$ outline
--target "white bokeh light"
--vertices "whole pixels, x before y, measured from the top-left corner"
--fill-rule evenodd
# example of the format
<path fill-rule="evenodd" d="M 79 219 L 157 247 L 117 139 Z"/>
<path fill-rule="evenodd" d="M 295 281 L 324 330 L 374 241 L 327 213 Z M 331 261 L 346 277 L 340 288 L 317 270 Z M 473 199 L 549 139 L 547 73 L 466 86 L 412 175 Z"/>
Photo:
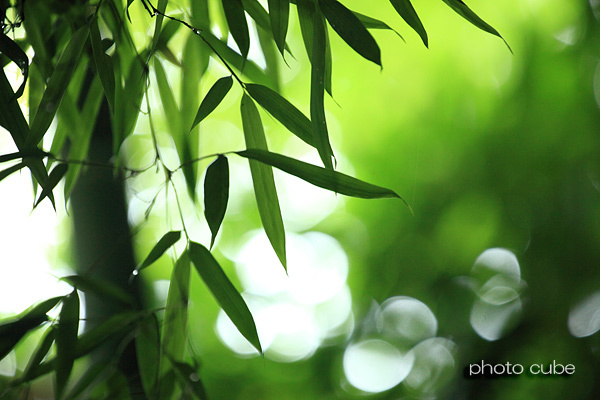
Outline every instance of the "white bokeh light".
<path fill-rule="evenodd" d="M 575 305 L 569 312 L 568 321 L 568 329 L 573 336 L 581 338 L 593 335 L 600 330 L 600 290 L 588 296 Z"/>

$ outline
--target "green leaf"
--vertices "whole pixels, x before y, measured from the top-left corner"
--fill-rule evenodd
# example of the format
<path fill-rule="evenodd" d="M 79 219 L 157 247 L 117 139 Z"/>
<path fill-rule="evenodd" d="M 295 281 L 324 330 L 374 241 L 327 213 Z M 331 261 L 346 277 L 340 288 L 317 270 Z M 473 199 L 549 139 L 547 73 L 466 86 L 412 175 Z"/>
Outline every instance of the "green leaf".
<path fill-rule="evenodd" d="M 50 155 L 50 153 L 44 151 L 36 148 L 30 151 L 20 151 L 3 155 L 0 155 L 0 163 L 14 160 L 20 158 L 25 158 L 30 157 L 42 159 L 43 158 Z"/>
<path fill-rule="evenodd" d="M 139 322 L 137 328 L 135 341 L 137 361 L 138 363 L 141 381 L 146 394 L 151 398 L 157 384 L 158 379 L 160 356 L 160 337 L 159 324 L 156 315 L 153 313 L 147 318 Z"/>
<path fill-rule="evenodd" d="M 15 94 L 15 99 L 21 97 L 23 93 L 28 76 L 29 66 L 29 61 L 27 56 L 23 50 L 18 45 L 2 32 L 0 32 L 0 53 L 6 56 L 12 61 L 20 68 L 23 75 L 23 81 Z"/>
<path fill-rule="evenodd" d="M 77 290 L 75 290 L 64 298 L 60 313 L 56 333 L 56 353 L 55 370 L 56 374 L 55 379 L 55 398 L 60 399 L 65 388 L 73 367 L 74 362 L 76 358 L 76 346 L 78 333 L 80 305 Z"/>
<path fill-rule="evenodd" d="M 397 31 L 392 28 L 386 23 L 382 21 L 368 16 L 357 12 L 353 11 L 353 13 L 367 29 L 375 29 L 390 30 L 397 34 L 403 41 L 405 39 Z"/>
<path fill-rule="evenodd" d="M 267 236 L 282 265 L 286 268 L 285 237 L 285 233 L 272 168 L 250 160 L 250 167 L 254 190 L 260 217 Z M 262 124 L 258 110 L 252 100 L 248 95 L 244 94 L 241 104 L 241 110 L 244 134 L 247 148 L 256 148 L 264 150 L 268 150 Z"/>
<path fill-rule="evenodd" d="M 140 271 L 154 263 L 157 260 L 172 246 L 180 239 L 181 235 L 181 231 L 171 231 L 167 233 L 157 242 L 148 255 L 138 267 L 136 267 L 136 271 Z"/>
<path fill-rule="evenodd" d="M 398 194 L 391 190 L 361 181 L 355 178 L 336 171 L 327 169 L 291 158 L 280 154 L 274 153 L 259 149 L 248 149 L 235 153 L 241 156 L 247 158 L 275 167 L 283 171 L 298 177 L 316 186 L 338 193 L 349 196 L 361 198 L 401 198 Z"/>
<path fill-rule="evenodd" d="M 43 190 L 35 204 L 34 207 L 38 207 L 36 206 L 40 204 L 40 202 L 51 195 L 53 189 L 57 186 L 60 181 L 65 175 L 68 169 L 68 164 L 63 163 L 59 163 L 54 167 L 50 173 L 48 178 L 47 185 Z"/>
<path fill-rule="evenodd" d="M 115 79 L 114 70 L 111 57 L 105 53 L 102 46 L 100 33 L 99 31 L 97 17 L 92 19 L 90 26 L 90 37 L 92 52 L 98 75 L 100 79 L 107 100 L 111 110 L 114 110 L 115 94 Z"/>
<path fill-rule="evenodd" d="M 114 315 L 91 330 L 87 331 L 80 336 L 77 342 L 72 342 L 71 346 L 75 345 L 75 353 L 77 357 L 81 357 L 102 346 L 109 340 L 117 340 L 130 333 L 135 329 L 137 321 L 148 316 L 148 311 L 133 312 L 127 311 Z"/>
<path fill-rule="evenodd" d="M 198 370 L 187 363 L 180 362 L 175 360 L 170 360 L 175 370 L 183 388 L 184 393 L 193 393 L 195 399 L 202 400 L 209 400 L 199 375 Z"/>
<path fill-rule="evenodd" d="M 512 50 L 506 41 L 499 33 L 499 32 L 483 20 L 474 12 L 461 0 L 442 0 L 458 14 L 471 23 L 475 26 L 484 31 L 494 35 L 502 39 L 512 53 Z"/>
<path fill-rule="evenodd" d="M 326 66 L 326 44 L 325 25 L 321 15 L 315 11 L 313 25 L 313 42 L 312 57 L 311 80 L 310 108 L 312 131 L 315 144 L 323 163 L 326 168 L 334 170 L 332 161 L 333 153 L 329 140 L 324 107 L 325 76 Z"/>
<path fill-rule="evenodd" d="M 321 11 L 331 26 L 346 43 L 355 50 L 358 54 L 380 66 L 381 66 L 381 56 L 379 47 L 375 40 L 362 23 L 349 9 L 336 0 L 319 0 L 319 6 Z"/>
<path fill-rule="evenodd" d="M 250 37 L 244 9 L 241 0 L 222 0 L 223 11 L 224 11 L 228 26 L 232 36 L 239 48 L 242 56 L 244 60 L 247 59 L 250 43 Z"/>
<path fill-rule="evenodd" d="M 85 371 L 79 380 L 74 384 L 72 388 L 64 399 L 69 400 L 82 399 L 81 394 L 95 383 L 100 382 L 107 382 L 109 372 L 113 370 L 111 363 L 105 362 L 101 362 L 97 363 L 94 363 L 86 368 Z"/>
<path fill-rule="evenodd" d="M 190 241 L 189 246 L 189 252 L 191 260 L 199 274 L 223 310 L 244 337 L 262 354 L 262 350 L 253 317 L 241 295 L 233 285 L 208 249 L 196 242 Z"/>
<path fill-rule="evenodd" d="M 21 169 L 27 165 L 23 161 L 19 163 L 14 165 L 4 170 L 0 171 L 0 181 L 1 181 L 13 173 L 20 170 Z"/>
<path fill-rule="evenodd" d="M 14 142 L 20 150 L 24 150 L 25 139 L 29 134 L 29 127 L 21 109 L 17 101 L 11 85 L 6 76 L 3 68 L 0 68 L 0 125 L 10 132 Z"/>
<path fill-rule="evenodd" d="M 135 300 L 132 295 L 128 293 L 118 286 L 111 282 L 93 277 L 88 277 L 81 275 L 72 275 L 60 278 L 60 280 L 64 281 L 73 287 L 84 292 L 96 294 L 103 298 L 111 299 L 127 306 L 135 306 Z"/>
<path fill-rule="evenodd" d="M 52 75 L 49 80 L 45 91 L 32 123 L 30 132 L 26 141 L 27 147 L 33 147 L 37 145 L 43 137 L 50 126 L 77 65 L 85 43 L 90 32 L 86 25 L 76 31 L 72 36 L 67 46 L 60 57 Z"/>
<path fill-rule="evenodd" d="M 207 168 L 204 184 L 204 194 L 205 216 L 211 232 L 211 249 L 214 244 L 215 239 L 226 212 L 229 195 L 229 167 L 227 158 L 220 154 L 215 161 Z"/>
<path fill-rule="evenodd" d="M 233 83 L 233 79 L 230 75 L 226 77 L 223 77 L 216 81 L 205 96 L 200 105 L 193 123 L 190 129 L 190 131 L 213 111 L 221 102 L 225 97 L 231 88 Z"/>
<path fill-rule="evenodd" d="M 25 382 L 27 382 L 30 380 L 31 372 L 35 370 L 42 362 L 50 350 L 50 348 L 54 342 L 56 334 L 56 328 L 50 327 L 44 334 L 37 347 L 30 359 L 21 379 Z"/>
<path fill-rule="evenodd" d="M 142 60 L 138 58 L 134 58 L 130 64 L 128 73 L 123 88 L 120 84 L 116 86 L 115 93 L 115 104 L 113 124 L 113 154 L 118 154 L 121 145 L 126 138 L 130 135 L 134 128 L 140 112 L 141 103 L 146 86 L 148 72 Z"/>
<path fill-rule="evenodd" d="M 290 0 L 268 0 L 269 14 L 274 40 L 281 54 L 284 55 L 285 46 L 289 20 L 289 14 Z"/>
<path fill-rule="evenodd" d="M 415 32 L 419 34 L 425 46 L 428 47 L 428 37 L 425 29 L 419 17 L 411 3 L 410 0 L 389 0 L 397 12 L 404 20 Z"/>
<path fill-rule="evenodd" d="M 311 121 L 305 115 L 286 99 L 278 93 L 271 89 L 265 86 L 256 84 L 246 84 L 246 89 L 250 95 L 266 110 L 275 118 L 279 121 L 292 133 L 309 145 L 314 146 L 314 139 L 312 133 Z"/>
<path fill-rule="evenodd" d="M 156 16 L 155 26 L 151 50 L 151 55 L 155 53 L 162 31 L 162 25 L 164 18 L 164 16 L 168 2 L 168 0 L 158 0 L 157 7 L 158 12 Z"/>

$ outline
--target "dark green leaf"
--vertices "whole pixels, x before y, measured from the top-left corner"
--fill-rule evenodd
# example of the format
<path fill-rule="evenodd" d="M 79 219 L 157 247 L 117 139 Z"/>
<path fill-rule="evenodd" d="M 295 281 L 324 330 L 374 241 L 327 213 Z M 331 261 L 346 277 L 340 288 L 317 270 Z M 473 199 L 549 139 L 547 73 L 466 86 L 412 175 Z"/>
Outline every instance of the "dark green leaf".
<path fill-rule="evenodd" d="M 286 268 L 285 237 L 285 232 L 275 185 L 272 168 L 250 160 L 250 167 L 256 199 L 260 217 L 267 236 L 282 265 Z M 248 95 L 244 94 L 241 104 L 241 110 L 244 134 L 247 148 L 255 148 L 268 150 L 262 124 L 258 110 L 252 100 Z"/>
<path fill-rule="evenodd" d="M 199 274 L 223 310 L 229 317 L 233 323 L 244 337 L 262 354 L 262 350 L 253 317 L 241 295 L 233 285 L 208 249 L 198 243 L 191 241 L 189 245 L 190 258 Z"/>
<path fill-rule="evenodd" d="M 28 157 L 39 158 L 41 159 L 51 154 L 37 148 L 30 151 L 21 151 L 13 153 L 6 154 L 4 155 L 0 155 L 0 163 L 9 161 L 14 160 L 20 158 L 26 158 Z"/>
<path fill-rule="evenodd" d="M 331 26 L 345 42 L 359 54 L 365 58 L 381 66 L 381 56 L 379 47 L 375 40 L 362 23 L 349 9 L 336 0 L 319 0 L 320 9 L 328 21 Z"/>
<path fill-rule="evenodd" d="M 250 40 L 249 32 L 244 9 L 241 0 L 222 0 L 223 10 L 231 33 L 240 50 L 242 57 L 247 60 L 249 50 Z"/>
<path fill-rule="evenodd" d="M 289 20 L 289 0 L 268 0 L 269 14 L 273 35 L 276 44 L 281 54 L 284 55 L 285 45 L 285 41 L 287 33 Z"/>
<path fill-rule="evenodd" d="M 23 93 L 28 76 L 29 65 L 29 61 L 27 56 L 23 50 L 18 45 L 2 32 L 0 32 L 0 53 L 6 56 L 12 61 L 20 68 L 24 78 L 23 81 L 15 94 L 15 99 L 21 97 Z"/>
<path fill-rule="evenodd" d="M 25 139 L 29 133 L 29 127 L 21 109 L 16 100 L 12 87 L 5 74 L 4 69 L 0 68 L 0 125 L 10 132 L 14 142 L 20 150 L 24 150 Z"/>
<path fill-rule="evenodd" d="M 55 379 L 55 398 L 60 399 L 65 388 L 73 367 L 74 362 L 76 358 L 76 347 L 79 324 L 79 297 L 76 289 L 72 293 L 65 297 L 59 316 L 58 326 L 56 332 L 56 353 L 55 370 L 56 374 Z"/>
<path fill-rule="evenodd" d="M 53 169 L 50 173 L 47 183 L 47 187 L 45 187 L 39 197 L 34 206 L 35 207 L 40 204 L 41 201 L 47 197 L 49 197 L 52 191 L 60 181 L 64 177 L 67 172 L 68 168 L 68 164 L 62 163 L 58 163 Z"/>
<path fill-rule="evenodd" d="M 84 292 L 96 294 L 103 298 L 114 300 L 124 305 L 131 306 L 135 306 L 135 301 L 132 295 L 126 292 L 120 287 L 109 281 L 100 279 L 93 277 L 88 277 L 81 275 L 73 275 L 62 277 L 61 280 L 66 282 L 73 287 Z"/>
<path fill-rule="evenodd" d="M 150 314 L 150 316 L 139 323 L 137 327 L 135 342 L 137 359 L 142 383 L 144 389 L 149 398 L 151 393 L 153 393 L 157 384 L 160 358 L 160 339 L 159 324 L 155 314 Z"/>
<path fill-rule="evenodd" d="M 314 139 L 312 133 L 311 121 L 305 115 L 286 99 L 278 93 L 265 86 L 254 84 L 246 84 L 246 88 L 249 94 L 266 110 L 274 117 L 284 125 L 287 129 L 309 145 L 314 146 Z"/>
<path fill-rule="evenodd" d="M 115 92 L 115 76 L 111 57 L 105 53 L 102 46 L 100 34 L 98 26 L 97 18 L 93 18 L 90 24 L 90 39 L 95 65 L 101 82 L 104 89 L 105 95 L 111 110 L 114 110 Z"/>
<path fill-rule="evenodd" d="M 416 33 L 418 33 L 422 40 L 425 46 L 428 47 L 428 37 L 425 29 L 422 23 L 410 1 L 411 0 L 389 0 L 399 15 L 403 18 L 406 23 L 414 29 Z"/>
<path fill-rule="evenodd" d="M 271 37 L 273 35 L 272 32 L 270 20 L 269 15 L 261 3 L 257 0 L 241 0 L 245 10 L 249 15 L 255 22 L 257 26 L 258 26 L 264 30 L 271 33 Z"/>
<path fill-rule="evenodd" d="M 22 162 L 19 163 L 14 165 L 4 170 L 0 171 L 0 181 L 1 181 L 13 173 L 17 171 L 18 171 L 26 166 L 26 164 Z"/>
<path fill-rule="evenodd" d="M 127 311 L 111 316 L 110 318 L 91 330 L 87 331 L 81 335 L 76 343 L 76 356 L 81 357 L 102 346 L 109 340 L 118 339 L 132 332 L 135 328 L 135 323 L 148 315 L 148 311 L 136 312 Z"/>
<path fill-rule="evenodd" d="M 42 362 L 48 353 L 52 344 L 54 343 L 56 331 L 54 327 L 50 327 L 44 334 L 37 347 L 30 359 L 21 379 L 25 382 L 29 381 L 31 374 Z"/>
<path fill-rule="evenodd" d="M 149 266 L 153 263 L 159 258 L 172 246 L 180 239 L 181 235 L 181 231 L 170 231 L 163 236 L 156 244 L 152 249 L 148 255 L 140 265 L 136 269 L 137 272 Z"/>
<path fill-rule="evenodd" d="M 233 83 L 233 80 L 231 76 L 223 77 L 216 81 L 210 89 L 202 101 L 190 130 L 191 130 L 212 112 L 221 102 L 225 97 L 231 88 Z"/>
<path fill-rule="evenodd" d="M 131 133 L 135 127 L 138 116 L 140 113 L 140 108 L 147 81 L 147 70 L 142 60 L 137 57 L 132 60 L 123 88 L 120 84 L 115 87 L 115 104 L 113 124 L 114 131 L 113 144 L 113 154 L 118 154 L 120 147 L 123 142 Z"/>
<path fill-rule="evenodd" d="M 64 399 L 69 400 L 82 399 L 81 395 L 85 390 L 90 388 L 96 383 L 106 381 L 109 373 L 112 369 L 112 364 L 108 362 L 97 362 L 87 367 L 81 378 L 77 381 Z"/>
<path fill-rule="evenodd" d="M 403 37 L 386 23 L 382 21 L 354 11 L 353 12 L 354 14 L 367 29 L 376 29 L 391 30 L 395 33 L 402 39 L 404 40 Z"/>
<path fill-rule="evenodd" d="M 182 384 L 183 390 L 185 392 L 189 392 L 193 393 L 195 399 L 202 400 L 209 400 L 200 377 L 198 370 L 187 363 L 171 360 L 171 362 Z"/>
<path fill-rule="evenodd" d="M 401 198 L 394 191 L 365 182 L 339 172 L 327 169 L 297 160 L 283 155 L 270 152 L 259 149 L 248 149 L 248 150 L 237 152 L 240 156 L 258 161 L 265 164 L 270 165 L 288 173 L 298 177 L 316 186 L 338 193 L 349 196 L 363 198 Z"/>
<path fill-rule="evenodd" d="M 29 147 L 34 147 L 39 143 L 50 126 L 77 65 L 84 45 L 90 31 L 85 25 L 73 34 L 66 48 L 61 55 L 52 75 L 49 80 L 45 91 L 32 123 L 31 130 L 26 142 Z"/>
<path fill-rule="evenodd" d="M 211 249 L 214 244 L 215 239 L 226 212 L 229 195 L 229 167 L 227 158 L 221 154 L 207 169 L 204 184 L 204 194 L 205 216 L 211 232 Z"/>
<path fill-rule="evenodd" d="M 323 163 L 326 168 L 333 170 L 333 165 L 332 161 L 333 153 L 329 140 L 324 107 L 324 101 L 326 61 L 326 46 L 327 38 L 325 34 L 325 25 L 322 17 L 319 13 L 315 13 L 313 24 L 313 42 L 312 57 L 311 80 L 310 111 L 313 136 L 316 147 Z"/>
<path fill-rule="evenodd" d="M 461 0 L 442 0 L 458 14 L 471 23 L 475 26 L 484 31 L 499 37 L 503 40 L 512 53 L 512 50 L 504 38 L 500 35 L 498 31 L 488 24 L 483 20 L 474 12 Z"/>

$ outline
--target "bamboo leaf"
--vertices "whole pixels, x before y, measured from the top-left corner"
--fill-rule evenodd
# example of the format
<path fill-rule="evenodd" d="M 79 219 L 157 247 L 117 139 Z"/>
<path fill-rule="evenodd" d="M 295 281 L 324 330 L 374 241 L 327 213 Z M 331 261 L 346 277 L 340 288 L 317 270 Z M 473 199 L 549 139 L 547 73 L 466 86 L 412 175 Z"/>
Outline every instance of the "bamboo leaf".
<path fill-rule="evenodd" d="M 229 196 L 229 167 L 227 158 L 221 154 L 207 169 L 204 184 L 204 193 L 205 215 L 208 224 L 211 231 L 211 249 L 214 244 L 217 234 L 225 215 Z"/>
<path fill-rule="evenodd" d="M 111 57 L 105 53 L 102 46 L 97 17 L 92 19 L 89 29 L 90 29 L 90 38 L 93 56 L 97 71 L 107 100 L 111 110 L 114 110 L 115 94 L 115 79 L 114 70 Z"/>
<path fill-rule="evenodd" d="M 4 170 L 0 171 L 0 181 L 1 181 L 13 173 L 20 170 L 21 169 L 27 165 L 23 161 L 19 163 L 14 165 Z"/>
<path fill-rule="evenodd" d="M 143 261 L 136 269 L 138 272 L 154 263 L 157 260 L 172 246 L 180 239 L 181 235 L 181 231 L 171 231 L 167 233 L 157 242 L 148 255 Z"/>
<path fill-rule="evenodd" d="M 389 0 L 397 12 L 404 20 L 421 38 L 425 46 L 428 47 L 428 37 L 425 29 L 419 17 L 411 3 L 410 0 Z"/>
<path fill-rule="evenodd" d="M 52 170 L 49 175 L 47 183 L 47 187 L 43 188 L 42 192 L 39 197 L 34 206 L 35 207 L 40 204 L 40 202 L 51 195 L 53 189 L 57 186 L 60 181 L 65 175 L 68 169 L 68 164 L 62 163 L 58 163 Z"/>
<path fill-rule="evenodd" d="M 272 166 L 306 181 L 316 186 L 344 195 L 361 198 L 401 198 L 398 194 L 391 190 L 368 183 L 336 171 L 331 170 L 307 163 L 279 154 L 274 153 L 259 149 L 249 149 L 235 153 L 241 156 L 247 158 Z"/>
<path fill-rule="evenodd" d="M 114 135 L 113 140 L 113 154 L 118 154 L 121 145 L 126 138 L 130 135 L 134 128 L 139 114 L 143 95 L 146 87 L 147 76 L 148 72 L 143 62 L 138 58 L 134 58 L 130 64 L 124 86 L 117 85 L 115 91 L 115 104 L 113 124 Z"/>
<path fill-rule="evenodd" d="M 230 75 L 226 77 L 223 77 L 216 81 L 210 89 L 202 101 L 198 110 L 190 131 L 213 111 L 221 102 L 225 97 L 231 88 L 233 83 L 233 79 Z"/>
<path fill-rule="evenodd" d="M 281 54 L 284 55 L 285 46 L 289 20 L 289 14 L 290 0 L 268 0 L 269 14 L 272 31 L 275 42 Z"/>
<path fill-rule="evenodd" d="M 512 53 L 512 50 L 504 38 L 500 34 L 498 31 L 483 20 L 474 12 L 461 0 L 442 0 L 458 14 L 475 26 L 484 31 L 494 35 L 502 39 Z"/>
<path fill-rule="evenodd" d="M 223 11 L 224 11 L 228 26 L 232 36 L 239 48 L 242 56 L 244 60 L 247 59 L 250 43 L 249 29 L 247 24 L 245 12 L 241 0 L 222 0 Z"/>
<path fill-rule="evenodd" d="M 403 41 L 405 39 L 397 31 L 392 28 L 386 23 L 382 21 L 357 12 L 353 11 L 353 13 L 367 29 L 373 29 L 390 30 L 397 34 Z"/>
<path fill-rule="evenodd" d="M 336 0 L 319 0 L 319 7 L 325 17 L 331 26 L 346 43 L 355 50 L 358 54 L 380 66 L 381 66 L 381 56 L 379 47 L 375 40 L 358 18 L 346 7 Z"/>
<path fill-rule="evenodd" d="M 8 154 L 0 155 L 0 163 L 14 160 L 20 158 L 24 158 L 31 157 L 40 159 L 50 155 L 50 154 L 42 150 L 36 148 L 30 151 L 20 151 Z"/>
<path fill-rule="evenodd" d="M 2 32 L 0 32 L 0 53 L 7 57 L 19 67 L 23 75 L 23 81 L 17 90 L 14 98 L 16 99 L 22 96 L 28 77 L 29 65 L 29 61 L 27 56 L 23 50 L 12 40 Z"/>
<path fill-rule="evenodd" d="M 45 91 L 32 123 L 30 132 L 26 141 L 27 147 L 33 147 L 37 145 L 43 137 L 50 126 L 77 65 L 89 33 L 87 26 L 83 26 L 73 34 L 67 46 L 60 57 L 52 75 L 49 80 Z"/>
<path fill-rule="evenodd" d="M 63 277 L 60 280 L 64 281 L 73 287 L 84 292 L 97 294 L 103 298 L 115 300 L 120 303 L 127 306 L 135 306 L 135 301 L 132 295 L 126 292 L 118 286 L 109 281 L 92 277 L 88 277 L 81 275 L 72 275 Z"/>
<path fill-rule="evenodd" d="M 31 372 L 40 365 L 50 350 L 50 348 L 54 342 L 56 334 L 56 330 L 54 327 L 50 327 L 44 334 L 37 347 L 33 354 L 29 360 L 28 364 L 21 378 L 24 382 L 28 382 L 30 379 Z"/>
<path fill-rule="evenodd" d="M 283 124 L 287 129 L 309 145 L 314 146 L 314 139 L 312 133 L 311 121 L 305 115 L 286 99 L 278 93 L 271 89 L 265 86 L 256 84 L 246 84 L 246 89 L 250 95 L 255 100 L 275 118 Z"/>
<path fill-rule="evenodd" d="M 229 317 L 233 323 L 244 337 L 262 354 L 262 350 L 253 317 L 241 295 L 233 285 L 208 249 L 198 243 L 191 241 L 189 244 L 189 252 L 191 260 L 199 274 L 223 310 Z"/>
<path fill-rule="evenodd" d="M 56 374 L 55 379 L 55 398 L 60 399 L 65 388 L 73 367 L 74 362 L 76 358 L 76 347 L 79 324 L 79 314 L 80 310 L 79 297 L 76 289 L 64 298 L 60 313 L 56 333 L 56 353 L 55 370 Z"/>
<path fill-rule="evenodd" d="M 282 265 L 286 268 L 285 237 L 285 232 L 275 185 L 272 168 L 250 160 L 250 167 L 256 199 L 260 217 L 267 236 Z M 258 110 L 252 100 L 248 95 L 244 94 L 241 104 L 241 110 L 244 134 L 247 148 L 256 148 L 264 150 L 268 150 L 262 124 Z"/>
<path fill-rule="evenodd" d="M 313 42 L 312 57 L 311 80 L 310 110 L 312 131 L 315 144 L 323 163 L 326 168 L 333 170 L 333 165 L 332 161 L 333 153 L 329 140 L 324 107 L 325 76 L 326 66 L 326 44 L 325 25 L 321 15 L 315 11 L 313 25 Z"/>
<path fill-rule="evenodd" d="M 137 328 L 135 341 L 136 353 L 142 385 L 149 398 L 151 398 L 150 394 L 154 393 L 158 379 L 160 356 L 160 337 L 159 324 L 156 315 L 153 313 L 147 318 L 139 322 Z"/>
<path fill-rule="evenodd" d="M 190 392 L 194 394 L 194 398 L 200 400 L 209 400 L 199 375 L 198 368 L 193 367 L 187 363 L 180 362 L 175 360 L 170 360 L 173 366 L 181 383 L 184 392 L 188 393 Z"/>

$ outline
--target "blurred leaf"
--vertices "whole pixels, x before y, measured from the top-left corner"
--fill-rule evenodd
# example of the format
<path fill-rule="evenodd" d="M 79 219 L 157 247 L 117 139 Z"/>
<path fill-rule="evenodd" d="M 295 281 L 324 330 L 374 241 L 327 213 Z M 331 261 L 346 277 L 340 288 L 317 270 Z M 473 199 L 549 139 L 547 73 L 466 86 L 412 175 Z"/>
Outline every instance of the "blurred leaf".
<path fill-rule="evenodd" d="M 336 0 L 319 0 L 319 7 L 325 17 L 331 26 L 345 42 L 359 54 L 365 58 L 381 66 L 381 56 L 379 47 L 375 40 L 362 23 L 349 9 Z"/>
<path fill-rule="evenodd" d="M 239 48 L 243 59 L 246 60 L 249 52 L 250 40 L 249 32 L 244 9 L 241 0 L 222 0 L 223 10 L 232 36 Z"/>
<path fill-rule="evenodd" d="M 198 124 L 212 112 L 221 102 L 225 97 L 231 88 L 233 83 L 233 79 L 230 75 L 226 77 L 223 77 L 216 81 L 210 89 L 202 101 L 190 130 L 194 128 Z"/>
<path fill-rule="evenodd" d="M 0 163 L 6 162 L 21 158 L 33 157 L 34 158 L 43 158 L 51 154 L 37 148 L 30 151 L 20 151 L 8 154 L 0 155 Z"/>
<path fill-rule="evenodd" d="M 286 264 L 285 241 L 285 234 L 272 168 L 250 160 L 249 162 L 259 214 L 266 234 L 274 250 L 283 266 L 287 269 Z M 243 128 L 247 148 L 255 148 L 264 150 L 268 150 L 267 144 L 258 110 L 252 100 L 248 95 L 244 94 L 241 103 L 241 109 Z"/>
<path fill-rule="evenodd" d="M 50 327 L 44 334 L 40 340 L 37 347 L 32 355 L 29 360 L 27 367 L 26 367 L 22 376 L 22 381 L 27 382 L 31 379 L 30 376 L 32 371 L 40 365 L 50 350 L 50 346 L 51 347 L 55 340 L 56 334 L 56 330 L 54 327 Z"/>
<path fill-rule="evenodd" d="M 4 170 L 0 171 L 0 181 L 1 181 L 13 173 L 25 167 L 26 165 L 23 161 L 19 163 L 14 165 Z"/>
<path fill-rule="evenodd" d="M 168 0 L 158 0 L 157 7 L 158 13 L 156 13 L 156 17 L 154 33 L 152 43 L 151 51 L 150 55 L 154 54 L 157 48 L 158 43 L 162 32 L 162 25 L 164 18 L 164 16 L 168 2 Z"/>
<path fill-rule="evenodd" d="M 181 362 L 174 360 L 170 360 L 176 372 L 182 383 L 184 393 L 189 392 L 193 393 L 195 399 L 202 400 L 208 400 L 208 395 L 207 397 L 206 391 L 203 385 L 197 369 L 193 367 L 187 363 Z"/>
<path fill-rule="evenodd" d="M 78 333 L 80 305 L 77 290 L 75 290 L 65 297 L 63 301 L 56 332 L 56 341 L 55 379 L 55 399 L 61 398 L 72 370 L 74 362 L 76 358 L 76 346 Z"/>
<path fill-rule="evenodd" d="M 275 42 L 281 54 L 284 55 L 285 46 L 289 20 L 289 14 L 290 0 L 268 0 L 270 22 Z"/>
<path fill-rule="evenodd" d="M 204 193 L 205 215 L 208 224 L 212 234 L 210 247 L 212 248 L 217 234 L 225 215 L 229 196 L 229 167 L 227 158 L 220 154 L 215 161 L 207 168 L 204 184 Z"/>
<path fill-rule="evenodd" d="M 72 275 L 63 277 L 60 280 L 64 281 L 73 287 L 84 292 L 96 294 L 103 298 L 114 300 L 126 306 L 135 306 L 135 301 L 132 295 L 110 281 L 100 279 L 93 277 L 88 277 L 81 275 Z"/>
<path fill-rule="evenodd" d="M 156 316 L 153 312 L 149 317 L 143 320 L 138 323 L 135 341 L 137 360 L 142 384 L 146 394 L 150 398 L 152 398 L 151 394 L 154 393 L 158 378 L 160 357 L 160 337 L 159 324 Z"/>
<path fill-rule="evenodd" d="M 196 242 L 190 241 L 189 246 L 189 251 L 190 257 L 197 271 L 223 310 L 244 337 L 262 354 L 262 350 L 253 317 L 241 295 L 233 285 L 208 249 Z"/>
<path fill-rule="evenodd" d="M 102 46 L 100 33 L 99 31 L 97 17 L 94 17 L 90 23 L 90 39 L 92 50 L 92 52 L 98 75 L 104 89 L 105 95 L 111 110 L 114 111 L 115 93 L 115 76 L 111 57 L 105 53 Z"/>
<path fill-rule="evenodd" d="M 48 81 L 45 91 L 32 123 L 30 132 L 26 141 L 27 147 L 33 147 L 37 145 L 43 137 L 50 126 L 70 81 L 73 73 L 78 63 L 85 43 L 88 37 L 89 29 L 85 26 L 78 29 L 72 36 L 67 46 L 60 57 L 52 75 Z"/>
<path fill-rule="evenodd" d="M 12 40 L 2 32 L 0 32 L 0 53 L 7 57 L 17 65 L 20 69 L 23 75 L 23 81 L 15 94 L 15 99 L 21 97 L 23 93 L 28 76 L 29 66 L 29 61 L 27 56 L 23 50 Z"/>
<path fill-rule="evenodd" d="M 402 198 L 392 190 L 370 184 L 339 172 L 310 164 L 279 154 L 274 153 L 259 149 L 247 149 L 247 150 L 236 152 L 240 156 L 258 161 L 262 163 L 270 165 L 290 174 L 298 177 L 316 186 L 338 193 L 349 196 L 363 198 Z"/>
<path fill-rule="evenodd" d="M 81 357 L 87 354 L 101 346 L 111 339 L 117 339 L 133 331 L 136 322 L 141 319 L 147 316 L 148 312 L 144 311 L 136 312 L 126 311 L 114 315 L 91 330 L 85 332 L 81 335 L 76 343 L 76 353 L 77 357 Z"/>
<path fill-rule="evenodd" d="M 143 261 L 136 269 L 136 271 L 140 271 L 154 263 L 157 260 L 172 246 L 180 239 L 181 235 L 181 231 L 171 231 L 167 233 L 157 242 L 148 255 Z"/>
<path fill-rule="evenodd" d="M 406 23 L 414 29 L 416 33 L 418 33 L 422 40 L 425 46 L 428 47 L 428 37 L 425 29 L 422 23 L 410 1 L 411 0 L 389 0 L 399 15 L 403 18 Z"/>
<path fill-rule="evenodd" d="M 117 85 L 115 91 L 115 105 L 113 123 L 113 154 L 118 154 L 120 147 L 123 142 L 132 132 L 136 124 L 140 110 L 142 100 L 145 90 L 148 71 L 142 61 L 137 57 L 132 60 L 125 80 L 124 86 Z M 121 75 L 116 73 L 115 75 Z"/>
<path fill-rule="evenodd" d="M 461 0 L 442 0 L 458 14 L 471 23 L 475 26 L 484 31 L 497 36 L 502 39 L 512 53 L 512 50 L 504 38 L 500 35 L 498 31 L 488 24 L 483 20 L 476 14 Z"/>
<path fill-rule="evenodd" d="M 49 197 L 53 189 L 57 186 L 60 181 L 65 175 L 68 169 L 68 164 L 62 163 L 58 163 L 52 170 L 49 175 L 47 183 L 47 187 L 43 188 L 42 192 L 39 197 L 34 206 L 35 207 L 40 204 L 41 201 L 47 197 Z"/>
<path fill-rule="evenodd" d="M 264 86 L 255 84 L 246 84 L 246 89 L 251 96 L 266 110 L 274 117 L 284 125 L 287 129 L 309 145 L 314 146 L 314 141 L 311 129 L 311 122 L 305 115 L 286 99 L 278 93 Z"/>
<path fill-rule="evenodd" d="M 328 132 L 326 123 L 324 105 L 324 90 L 326 62 L 326 44 L 325 25 L 322 16 L 318 13 L 314 13 L 313 32 L 312 66 L 311 71 L 311 86 L 310 105 L 311 123 L 314 141 L 324 166 L 329 169 L 333 170 L 333 165 L 332 161 L 333 153 L 329 140 Z"/>
<path fill-rule="evenodd" d="M 85 390 L 91 387 L 97 382 L 102 382 L 106 381 L 112 366 L 110 363 L 104 362 L 98 362 L 92 364 L 84 370 L 85 371 L 78 381 L 74 384 L 72 388 L 64 398 L 66 400 L 82 399 L 81 395 Z"/>

